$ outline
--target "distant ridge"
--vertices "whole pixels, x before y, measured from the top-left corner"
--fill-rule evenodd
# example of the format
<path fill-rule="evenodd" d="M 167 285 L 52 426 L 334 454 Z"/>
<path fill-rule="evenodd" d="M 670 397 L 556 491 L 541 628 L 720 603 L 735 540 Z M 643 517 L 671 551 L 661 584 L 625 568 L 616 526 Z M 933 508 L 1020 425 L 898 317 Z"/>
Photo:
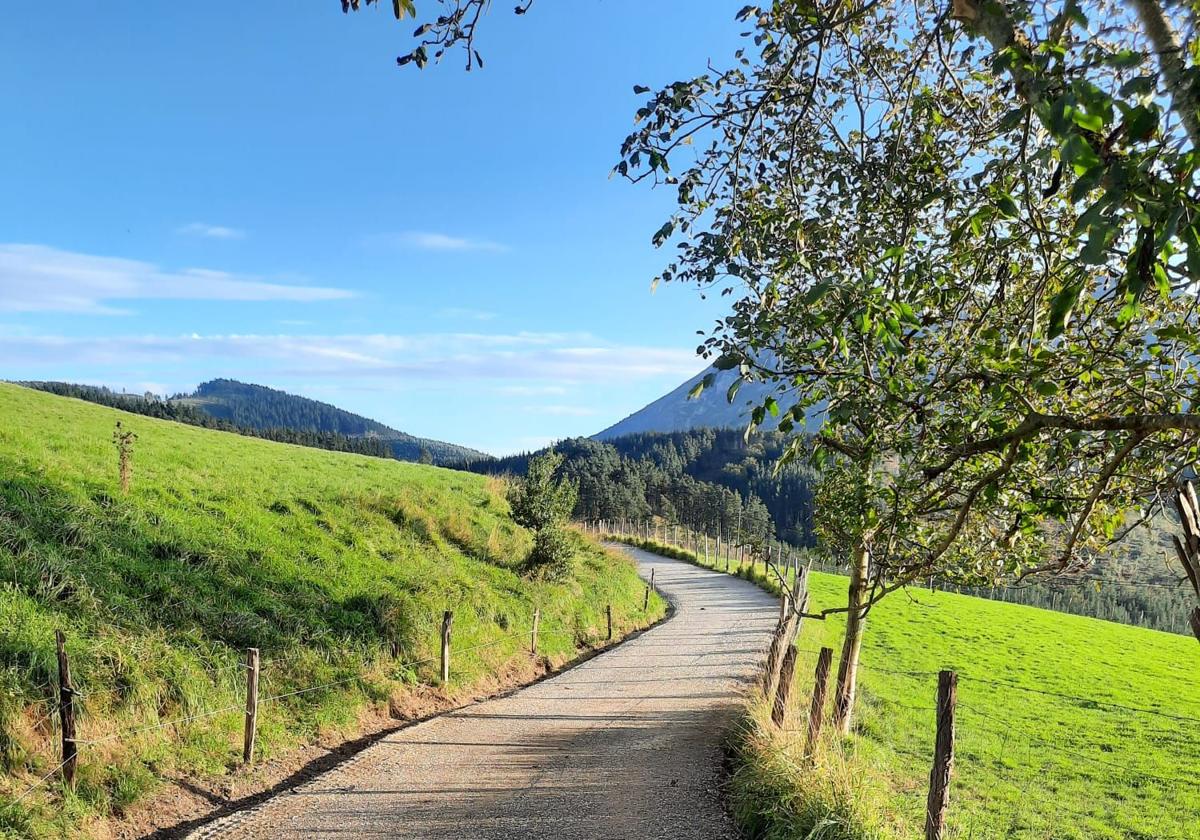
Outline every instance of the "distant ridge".
<path fill-rule="evenodd" d="M 743 381 L 732 403 L 727 398 L 728 390 L 738 376 L 737 368 L 722 371 L 710 366 L 674 389 L 631 415 L 594 435 L 594 439 L 604 441 L 631 434 L 653 432 L 664 433 L 688 431 L 703 428 L 731 428 L 744 427 L 748 422 L 752 409 L 763 402 L 767 396 L 775 396 L 783 410 L 792 406 L 796 400 L 788 400 L 778 392 L 778 383 Z M 713 383 L 696 397 L 689 399 L 688 394 L 709 373 L 713 376 Z M 810 411 L 808 424 L 810 431 L 815 430 L 817 423 L 814 419 L 819 412 Z M 767 422 L 763 428 L 774 428 L 775 422 Z"/>
<path fill-rule="evenodd" d="M 432 439 L 417 437 L 329 404 L 264 386 L 227 379 L 215 379 L 201 384 L 190 394 L 180 394 L 171 398 L 171 402 L 190 406 L 214 417 L 241 426 L 257 429 L 285 428 L 308 432 L 326 432 L 355 437 L 375 438 L 387 443 L 396 458 L 411 461 L 419 461 L 423 450 L 427 450 L 434 463 L 443 464 L 470 461 L 488 457 L 485 453 L 467 447 Z"/>

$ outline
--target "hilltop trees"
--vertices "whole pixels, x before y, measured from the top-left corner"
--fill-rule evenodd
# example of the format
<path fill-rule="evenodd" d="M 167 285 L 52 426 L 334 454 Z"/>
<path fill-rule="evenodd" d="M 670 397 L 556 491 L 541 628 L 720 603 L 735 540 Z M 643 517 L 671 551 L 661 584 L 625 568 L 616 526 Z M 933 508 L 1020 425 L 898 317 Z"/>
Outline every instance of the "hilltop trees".
<path fill-rule="evenodd" d="M 688 527 L 695 531 L 753 545 L 780 539 L 799 545 L 811 545 L 811 477 L 804 467 L 795 464 L 773 474 L 770 466 L 787 444 L 783 437 L 768 431 L 747 442 L 739 429 L 700 429 L 685 432 L 634 434 L 603 442 L 583 438 L 560 441 L 554 449 L 565 457 L 559 473 L 577 485 L 578 495 L 573 516 L 586 520 L 644 520 L 653 516 Z M 468 463 L 465 468 L 493 474 L 524 473 L 531 456 L 519 455 Z"/>

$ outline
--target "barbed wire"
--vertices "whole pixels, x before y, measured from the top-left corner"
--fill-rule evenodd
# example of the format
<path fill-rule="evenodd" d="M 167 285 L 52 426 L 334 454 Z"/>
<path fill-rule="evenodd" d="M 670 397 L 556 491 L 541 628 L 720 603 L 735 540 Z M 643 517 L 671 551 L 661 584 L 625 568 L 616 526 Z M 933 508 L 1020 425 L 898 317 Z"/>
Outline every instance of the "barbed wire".
<path fill-rule="evenodd" d="M 136 727 L 93 739 L 66 739 L 79 748 L 99 745 L 170 727 L 210 718 L 232 711 L 244 710 L 244 703 L 237 703 L 144 726 Z M 364 676 L 361 672 L 353 676 L 299 689 L 258 698 L 259 705 L 296 697 L 362 680 Z M 466 647 L 457 648 L 451 647 L 451 652 L 466 653 L 494 646 L 519 637 L 531 636 L 534 629 L 530 628 L 507 632 L 499 638 Z M 14 806 L 44 784 L 69 761 L 64 760 L 31 785 L 15 799 L 7 803 L 6 807 Z M 578 631 L 559 625 L 544 625 L 539 622 L 538 636 L 576 637 Z M 406 668 L 434 662 L 440 659 L 440 654 L 398 663 L 386 663 L 395 668 Z M 35 729 L 60 710 L 56 699 L 42 699 L 33 702 L 49 704 L 50 709 L 35 725 Z M 114 693 L 123 689 L 115 688 L 85 693 L 74 692 L 79 700 Z M 268 662 L 267 666 L 304 657 L 305 652 L 284 659 L 276 658 Z M 244 662 L 223 667 L 224 671 L 234 667 L 248 667 Z M 54 688 L 48 683 L 46 688 Z"/>
<path fill-rule="evenodd" d="M 1120 703 L 1045 689 L 1040 689 L 1011 682 L 959 674 L 959 679 L 996 686 L 1001 686 L 1036 694 L 1077 701 L 1141 714 L 1154 716 L 1183 722 L 1200 723 L 1200 718 L 1193 717 L 1141 707 L 1131 706 Z"/>
<path fill-rule="evenodd" d="M 43 784 L 50 778 L 67 764 L 70 759 L 63 759 L 60 763 L 53 768 L 38 780 L 29 786 L 18 796 L 9 802 L 6 807 L 15 807 L 29 795 Z"/>
<path fill-rule="evenodd" d="M 1028 732 L 1022 734 L 1032 742 L 1065 754 L 1111 768 L 1121 770 L 1131 775 L 1136 775 L 1173 785 L 1179 783 L 1180 779 L 1170 779 L 1145 771 L 1114 762 L 1107 761 L 1063 746 Z M 1011 722 L 999 717 L 982 711 L 970 705 L 959 702 L 956 706 L 983 717 L 1010 727 Z"/>

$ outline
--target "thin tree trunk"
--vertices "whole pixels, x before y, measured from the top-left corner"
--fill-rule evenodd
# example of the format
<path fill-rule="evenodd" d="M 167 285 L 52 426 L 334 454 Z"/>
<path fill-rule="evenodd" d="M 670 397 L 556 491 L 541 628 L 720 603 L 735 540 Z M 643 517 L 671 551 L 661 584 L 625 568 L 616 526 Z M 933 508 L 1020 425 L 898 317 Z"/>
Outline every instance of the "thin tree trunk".
<path fill-rule="evenodd" d="M 850 572 L 846 631 L 839 663 L 833 722 L 840 734 L 848 736 L 851 726 L 856 689 L 859 661 L 865 624 L 864 609 L 867 601 L 869 580 L 868 575 L 869 554 L 865 543 L 860 541 L 855 547 Z"/>
<path fill-rule="evenodd" d="M 1200 101 L 1200 92 L 1188 83 L 1185 53 L 1181 42 L 1159 0 L 1128 0 L 1140 20 L 1143 30 L 1157 54 L 1166 85 L 1171 97 L 1172 109 L 1177 113 L 1194 148 L 1200 148 L 1200 116 L 1197 112 Z M 998 52 L 1015 47 L 1027 56 L 1032 55 L 1033 45 L 1025 34 L 1018 30 L 1006 4 L 1002 2 L 986 3 L 982 0 L 952 0 L 951 17 L 971 27 Z M 1033 72 L 1025 61 L 1013 61 L 1008 63 L 1008 71 L 1014 82 L 1018 93 L 1031 105 L 1037 105 L 1041 98 Z"/>
<path fill-rule="evenodd" d="M 1159 0 L 1129 0 L 1142 24 L 1143 29 L 1157 54 L 1167 89 L 1171 96 L 1173 109 L 1180 118 L 1194 149 L 1200 147 L 1200 115 L 1196 114 L 1199 105 L 1196 88 L 1187 78 L 1186 56 L 1181 40 L 1166 14 Z"/>

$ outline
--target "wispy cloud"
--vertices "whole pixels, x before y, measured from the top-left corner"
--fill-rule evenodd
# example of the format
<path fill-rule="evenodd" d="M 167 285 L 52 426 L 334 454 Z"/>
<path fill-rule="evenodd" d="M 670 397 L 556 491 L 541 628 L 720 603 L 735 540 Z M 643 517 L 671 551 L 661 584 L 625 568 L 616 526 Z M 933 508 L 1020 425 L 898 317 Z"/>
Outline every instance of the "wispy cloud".
<path fill-rule="evenodd" d="M 127 310 L 112 306 L 111 302 L 153 299 L 314 302 L 353 297 L 353 292 L 343 289 L 267 282 L 261 278 L 199 268 L 168 270 L 144 261 L 65 251 L 41 245 L 9 243 L 0 245 L 0 312 L 64 312 L 94 314 L 124 314 Z"/>
<path fill-rule="evenodd" d="M 552 333 L 474 334 L 466 333 L 402 334 L 312 336 L 280 335 L 225 335 L 86 337 L 0 335 L 0 355 L 9 370 L 28 369 L 31 376 L 41 366 L 104 367 L 138 365 L 140 370 L 160 364 L 169 369 L 182 363 L 216 369 L 228 366 L 216 360 L 235 360 L 239 367 L 289 377 L 303 376 L 310 382 L 328 379 L 346 387 L 409 382 L 441 383 L 479 381 L 494 387 L 510 386 L 513 393 L 560 393 L 571 384 L 605 384 L 617 386 L 629 381 L 693 375 L 698 363 L 691 351 L 605 343 L 586 336 Z M 567 416 L 579 412 L 574 406 L 558 405 L 545 410 Z"/>
<path fill-rule="evenodd" d="M 457 252 L 477 251 L 500 252 L 508 250 L 505 245 L 491 240 L 427 231 L 415 231 L 411 230 L 371 237 L 372 241 L 378 241 L 398 247 L 430 251 Z"/>
<path fill-rule="evenodd" d="M 176 233 L 184 235 L 227 240 L 241 239 L 245 237 L 245 231 L 235 228 L 198 222 L 193 222 L 176 228 Z"/>

